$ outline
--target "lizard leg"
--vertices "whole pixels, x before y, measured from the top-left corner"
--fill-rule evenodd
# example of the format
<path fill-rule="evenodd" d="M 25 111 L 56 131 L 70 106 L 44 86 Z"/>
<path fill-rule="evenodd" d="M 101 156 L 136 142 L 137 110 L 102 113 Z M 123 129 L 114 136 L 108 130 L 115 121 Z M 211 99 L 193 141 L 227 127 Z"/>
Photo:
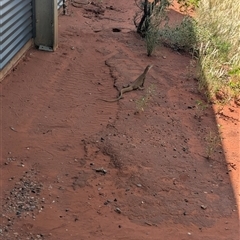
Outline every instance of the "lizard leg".
<path fill-rule="evenodd" d="M 129 87 L 130 84 L 125 84 L 124 83 L 123 88 L 125 88 Z"/>

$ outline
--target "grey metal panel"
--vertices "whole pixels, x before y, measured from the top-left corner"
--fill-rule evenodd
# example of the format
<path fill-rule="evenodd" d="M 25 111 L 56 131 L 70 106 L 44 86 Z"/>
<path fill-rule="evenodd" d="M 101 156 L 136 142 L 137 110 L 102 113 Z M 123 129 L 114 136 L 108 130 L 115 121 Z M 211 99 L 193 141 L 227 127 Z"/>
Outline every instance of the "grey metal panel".
<path fill-rule="evenodd" d="M 62 7 L 63 5 L 63 0 L 56 0 L 59 2 L 57 3 L 58 9 Z"/>
<path fill-rule="evenodd" d="M 12 1 L 6 0 L 1 0 L 0 3 L 0 69 L 2 69 L 19 51 L 32 37 L 33 30 L 32 7 L 32 0 L 16 0 Z"/>
<path fill-rule="evenodd" d="M 57 47 L 58 39 L 58 17 L 57 0 L 35 0 L 35 15 L 36 23 L 35 27 L 36 27 L 35 32 L 36 34 L 34 40 L 35 45 L 39 47 L 40 50 L 49 50 L 51 49 L 55 51 Z M 45 6 L 44 8 L 41 6 Z"/>

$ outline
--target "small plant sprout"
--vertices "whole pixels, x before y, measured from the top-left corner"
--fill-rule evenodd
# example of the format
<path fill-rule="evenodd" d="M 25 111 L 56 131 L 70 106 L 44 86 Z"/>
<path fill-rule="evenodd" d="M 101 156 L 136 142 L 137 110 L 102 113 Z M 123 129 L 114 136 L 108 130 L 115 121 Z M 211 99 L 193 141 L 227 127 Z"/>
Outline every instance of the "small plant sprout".
<path fill-rule="evenodd" d="M 155 91 L 155 86 L 153 85 L 151 85 L 147 88 L 145 96 L 141 97 L 140 99 L 136 100 L 136 113 L 138 113 L 143 112 L 146 107 L 148 102 L 153 95 L 154 95 Z"/>
<path fill-rule="evenodd" d="M 214 153 L 219 146 L 221 146 L 221 138 L 218 134 L 211 131 L 210 131 L 206 137 L 205 138 L 206 144 L 207 144 L 206 148 L 206 152 L 207 156 L 206 157 L 207 159 L 211 159 Z"/>
<path fill-rule="evenodd" d="M 202 101 L 200 100 L 196 100 L 196 106 L 195 104 L 196 111 L 196 115 L 195 113 L 194 118 L 198 120 L 199 121 L 201 121 L 204 114 L 205 114 L 205 110 L 208 108 L 208 104 L 206 104 Z"/>

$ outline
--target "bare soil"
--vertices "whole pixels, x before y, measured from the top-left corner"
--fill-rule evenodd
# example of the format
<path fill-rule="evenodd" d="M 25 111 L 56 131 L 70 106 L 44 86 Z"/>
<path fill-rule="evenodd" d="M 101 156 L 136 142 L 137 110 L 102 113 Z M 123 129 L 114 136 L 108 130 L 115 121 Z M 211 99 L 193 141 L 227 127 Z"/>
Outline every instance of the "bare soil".
<path fill-rule="evenodd" d="M 0 238 L 5 240 L 20 239 L 122 239 L 140 240 L 154 239 L 235 240 L 239 239 L 239 216 L 238 212 L 239 196 L 239 107 L 233 103 L 224 107 L 208 104 L 203 95 L 199 93 L 195 73 L 194 63 L 189 55 L 159 46 L 152 57 L 147 57 L 145 43 L 136 32 L 132 20 L 137 8 L 133 1 L 121 0 L 122 1 L 105 0 L 95 5 L 69 6 L 67 16 L 59 15 L 59 46 L 56 52 L 42 52 L 32 48 L 1 84 L 1 157 L 1 199 Z M 98 100 L 115 98 L 121 86 L 137 78 L 148 64 L 154 65 L 147 76 L 144 90 L 126 93 L 119 102 L 109 103 Z M 175 23 L 183 17 L 174 8 L 170 13 L 171 22 Z M 223 139 L 220 141 L 219 131 Z"/>

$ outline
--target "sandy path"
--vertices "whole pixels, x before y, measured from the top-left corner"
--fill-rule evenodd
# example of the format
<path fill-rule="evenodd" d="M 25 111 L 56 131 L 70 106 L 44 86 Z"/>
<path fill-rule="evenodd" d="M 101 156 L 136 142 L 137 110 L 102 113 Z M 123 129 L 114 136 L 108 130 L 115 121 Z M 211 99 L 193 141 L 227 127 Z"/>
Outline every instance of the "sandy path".
<path fill-rule="evenodd" d="M 197 83 L 189 69 L 190 57 L 160 46 L 152 58 L 147 58 L 144 43 L 136 33 L 132 21 L 135 10 L 134 1 L 105 1 L 101 4 L 106 8 L 104 14 L 94 14 L 81 8 L 69 7 L 70 16 L 59 16 L 59 49 L 53 53 L 40 52 L 32 48 L 23 60 L 11 74 L 1 84 L 2 124 L 1 201 L 2 205 L 1 226 L 1 239 L 137 239 L 213 239 L 239 239 L 239 221 L 236 198 L 239 197 L 238 179 L 239 175 L 239 145 L 237 141 L 239 134 L 239 109 L 234 105 L 228 106 L 217 114 L 198 91 Z M 143 70 L 147 64 L 154 64 L 146 79 L 145 90 L 127 93 L 121 101 L 114 103 L 108 103 L 97 100 L 99 98 L 114 98 L 122 85 L 136 78 Z M 206 159 L 206 151 L 209 147 L 208 136 L 217 136 L 217 123 L 221 125 L 220 129 L 223 133 L 223 147 L 219 143 L 215 145 L 210 159 Z M 171 12 L 171 17 L 179 19 L 179 13 Z M 121 32 L 113 32 L 111 28 L 120 28 Z"/>

